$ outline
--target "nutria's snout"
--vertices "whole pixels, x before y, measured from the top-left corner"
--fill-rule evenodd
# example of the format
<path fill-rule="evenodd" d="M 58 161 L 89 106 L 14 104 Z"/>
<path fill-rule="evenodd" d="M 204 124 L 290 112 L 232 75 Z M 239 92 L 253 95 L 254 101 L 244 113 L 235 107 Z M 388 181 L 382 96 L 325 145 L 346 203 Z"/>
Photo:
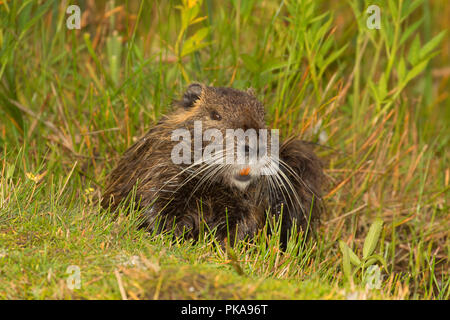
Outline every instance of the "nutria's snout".
<path fill-rule="evenodd" d="M 181 99 L 175 103 L 175 110 L 164 117 L 133 145 L 125 153 L 109 177 L 101 206 L 115 210 L 123 201 L 134 201 L 136 209 L 143 209 L 146 228 L 155 231 L 173 230 L 175 235 L 196 238 L 204 228 L 199 227 L 204 222 L 209 230 L 215 230 L 215 235 L 221 241 L 228 237 L 231 241 L 253 237 L 265 224 L 267 219 L 282 219 L 281 228 L 282 243 L 284 243 L 292 227 L 295 226 L 297 231 L 311 227 L 311 221 L 318 220 L 321 210 L 321 187 L 323 176 L 321 163 L 306 143 L 296 138 L 289 139 L 279 142 L 278 130 L 267 128 L 264 107 L 251 90 L 243 91 L 231 88 L 212 87 L 196 83 L 189 86 Z M 135 197 L 129 196 L 134 191 Z"/>
<path fill-rule="evenodd" d="M 255 170 L 251 170 L 252 167 L 248 165 L 245 165 L 245 167 L 241 169 L 238 168 L 234 170 L 234 172 L 238 171 L 239 172 L 232 175 L 232 179 L 231 184 L 238 188 L 242 190 L 244 190 L 249 186 L 252 181 L 260 177 L 259 176 Z"/>
<path fill-rule="evenodd" d="M 235 157 L 235 162 L 229 165 L 224 165 L 225 169 L 221 170 L 222 163 L 218 164 L 218 175 L 222 175 L 222 177 L 229 186 L 243 190 L 247 189 L 253 182 L 260 182 L 261 178 L 266 175 L 275 174 L 279 168 L 274 157 L 270 156 L 266 156 L 260 157 L 256 156 L 253 158 L 249 153 L 245 153 L 245 156 L 240 163 L 238 157 Z"/>
<path fill-rule="evenodd" d="M 261 179 L 263 176 L 275 174 L 279 170 L 278 161 L 278 141 L 274 141 L 272 134 L 268 134 L 267 128 L 257 134 L 255 128 L 248 136 L 247 142 L 243 145 L 238 143 L 231 146 L 227 143 L 227 149 L 219 151 L 215 157 L 218 169 L 217 172 L 230 187 L 245 190 L 253 183 L 268 183 Z M 249 143 L 252 132 L 255 133 L 253 143 Z M 231 153 L 231 161 L 227 154 Z M 223 165 L 224 160 L 228 165 Z M 260 135 L 268 135 L 263 137 Z"/>

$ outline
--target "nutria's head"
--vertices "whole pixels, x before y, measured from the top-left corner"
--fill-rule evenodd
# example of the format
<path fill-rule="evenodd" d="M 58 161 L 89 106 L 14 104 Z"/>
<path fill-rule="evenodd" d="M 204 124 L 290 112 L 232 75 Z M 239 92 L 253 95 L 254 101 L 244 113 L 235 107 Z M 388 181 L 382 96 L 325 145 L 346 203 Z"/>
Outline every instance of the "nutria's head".
<path fill-rule="evenodd" d="M 231 88 L 213 87 L 206 86 L 202 84 L 194 83 L 189 86 L 180 101 L 176 104 L 179 108 L 168 120 L 174 127 L 187 129 L 191 133 L 190 147 L 193 151 L 190 161 L 193 171 L 196 166 L 203 168 L 198 170 L 204 170 L 198 176 L 207 180 L 218 179 L 231 186 L 244 190 L 252 183 L 260 180 L 261 176 L 274 169 L 274 159 L 270 157 L 271 151 L 271 132 L 267 128 L 265 122 L 265 112 L 263 104 L 257 99 L 251 90 L 243 91 Z M 195 158 L 195 146 L 201 148 L 202 159 Z M 196 138 L 202 142 L 196 144 Z"/>

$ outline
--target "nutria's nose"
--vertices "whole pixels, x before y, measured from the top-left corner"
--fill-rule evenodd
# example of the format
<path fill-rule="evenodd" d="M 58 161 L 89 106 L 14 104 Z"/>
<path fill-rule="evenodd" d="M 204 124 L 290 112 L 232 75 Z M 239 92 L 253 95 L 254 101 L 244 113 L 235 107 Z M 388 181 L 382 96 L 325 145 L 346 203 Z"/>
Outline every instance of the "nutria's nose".
<path fill-rule="evenodd" d="M 252 156 L 256 155 L 256 153 L 258 149 L 255 145 L 255 147 L 250 147 L 250 145 L 249 144 L 245 144 L 243 147 L 243 151 L 244 151 L 246 157 Z"/>

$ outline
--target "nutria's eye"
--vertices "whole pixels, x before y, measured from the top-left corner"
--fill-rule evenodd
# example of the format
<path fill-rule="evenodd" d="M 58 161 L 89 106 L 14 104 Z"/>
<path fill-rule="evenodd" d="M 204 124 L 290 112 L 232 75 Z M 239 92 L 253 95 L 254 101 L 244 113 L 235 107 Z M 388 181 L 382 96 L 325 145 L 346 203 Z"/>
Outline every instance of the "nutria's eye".
<path fill-rule="evenodd" d="M 210 116 L 212 120 L 215 120 L 220 121 L 222 118 L 220 114 L 216 111 L 211 111 Z"/>

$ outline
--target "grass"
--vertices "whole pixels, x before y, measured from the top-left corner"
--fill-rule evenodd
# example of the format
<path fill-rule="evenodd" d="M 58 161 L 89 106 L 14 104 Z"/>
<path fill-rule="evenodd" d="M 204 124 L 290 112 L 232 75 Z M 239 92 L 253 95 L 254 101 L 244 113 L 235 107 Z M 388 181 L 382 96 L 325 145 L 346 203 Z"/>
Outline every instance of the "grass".
<path fill-rule="evenodd" d="M 224 5 L 216 1 L 78 1 L 82 13 L 80 30 L 67 30 L 65 1 L 19 1 L 0 1 L 0 299 L 173 299 L 348 299 L 449 299 L 450 217 L 448 203 L 450 174 L 449 161 L 449 58 L 448 19 L 450 7 L 447 1 L 336 1 L 231 1 Z M 152 235 L 136 228 L 139 214 L 124 215 L 125 207 L 115 220 L 97 204 L 106 176 L 124 150 L 155 123 L 191 80 L 243 89 L 252 86 L 267 108 L 269 124 L 285 135 L 294 134 L 319 144 L 316 151 L 325 162 L 328 181 L 325 198 L 327 209 L 315 239 L 292 238 L 285 253 L 279 251 L 277 233 L 267 236 L 268 225 L 251 243 L 239 243 L 231 248 L 220 248 L 210 234 L 196 241 L 172 240 L 170 234 Z M 376 3 L 381 9 L 381 29 L 367 29 L 365 8 Z M 370 241 L 377 260 L 366 259 L 369 228 L 378 219 L 384 221 L 379 236 Z M 378 286 L 368 286 L 369 263 L 379 271 Z M 359 269 L 346 248 L 368 264 Z M 71 288 L 73 278 L 82 280 L 79 288 Z"/>

